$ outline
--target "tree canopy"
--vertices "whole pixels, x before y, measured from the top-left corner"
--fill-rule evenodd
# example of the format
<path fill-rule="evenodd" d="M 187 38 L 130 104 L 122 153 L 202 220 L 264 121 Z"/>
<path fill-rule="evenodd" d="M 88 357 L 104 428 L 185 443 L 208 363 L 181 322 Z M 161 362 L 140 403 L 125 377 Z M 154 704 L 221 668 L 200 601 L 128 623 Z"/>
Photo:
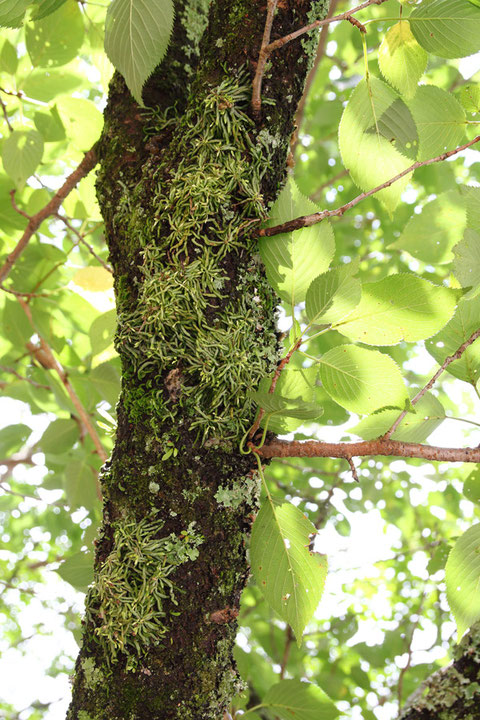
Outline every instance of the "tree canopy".
<path fill-rule="evenodd" d="M 129 424 L 140 417 L 142 394 L 127 396 L 125 388 L 133 375 L 148 387 L 150 417 L 176 422 L 177 406 L 189 408 L 189 436 L 203 458 L 223 452 L 237 451 L 250 464 L 246 482 L 219 483 L 213 495 L 223 518 L 243 515 L 251 572 L 240 606 L 204 610 L 205 622 L 217 626 L 239 622 L 234 656 L 243 683 L 229 700 L 224 718 L 307 720 L 414 718 L 417 689 L 424 687 L 430 717 L 440 717 L 434 685 L 421 686 L 471 642 L 480 613 L 479 435 L 480 379 L 480 11 L 478 0 L 370 0 L 355 8 L 336 0 L 327 8 L 315 3 L 299 24 L 289 2 L 255 3 L 255 26 L 263 30 L 254 61 L 239 52 L 235 74 L 226 72 L 234 10 L 225 11 L 223 35 L 217 30 L 221 9 L 208 21 L 209 0 L 114 0 L 109 4 L 79 0 L 0 0 L 0 89 L 2 148 L 0 179 L 0 299 L 4 330 L 0 340 L 0 490 L 2 647 L 11 646 L 9 658 L 25 661 L 40 634 L 51 649 L 48 615 L 54 610 L 80 645 L 82 592 L 103 609 L 97 640 L 113 666 L 119 662 L 126 674 L 151 673 L 143 657 L 168 634 L 168 614 L 181 616 L 185 593 L 177 591 L 176 573 L 195 565 L 208 543 L 200 526 L 202 489 L 185 485 L 161 534 L 154 515 L 115 526 L 107 561 L 99 530 L 111 490 L 107 462 L 114 448 L 121 377 Z M 116 135 L 115 98 L 121 83 L 141 128 L 132 142 L 132 158 L 141 146 L 161 187 L 154 224 L 161 228 L 155 247 L 144 238 L 123 256 L 104 240 L 129 220 L 129 233 L 141 232 L 147 192 L 121 168 L 112 205 L 102 184 L 115 164 L 103 148 Z M 307 81 L 297 109 L 295 92 L 281 99 L 297 117 L 295 131 L 277 115 L 274 80 L 291 47 Z M 55 718 L 55 693 L 50 698 L 3 701 L 5 720 Z M 166 466 L 182 457 L 184 437 L 149 426 L 156 440 L 144 451 Z M 178 250 L 181 279 L 174 288 L 157 251 L 169 225 L 168 263 Z M 479 687 L 467 673 L 470 690 L 466 697 L 454 683 L 448 707 L 477 708 Z M 204 31 L 216 39 L 218 62 L 195 74 Z M 54 677 L 72 673 L 75 660 L 67 643 L 44 672 Z M 82 681 L 93 691 L 105 675 L 88 657 L 81 660 Z M 161 105 L 162 82 L 190 87 L 188 98 Z M 141 588 L 138 612 L 118 611 L 119 597 L 130 598 L 133 576 Z M 176 174 L 158 152 L 178 128 Z M 249 257 L 233 285 L 225 254 L 233 250 Z M 209 306 L 233 313 L 228 332 L 207 314 Z M 178 503 L 191 507 L 184 528 L 170 528 Z M 153 499 L 162 490 L 153 466 L 145 485 Z M 137 316 L 126 313 L 135 286 L 142 287 Z M 30 606 L 38 609 L 38 624 L 27 633 L 24 620 Z M 176 58 L 179 22 L 185 31 L 182 61 Z M 141 280 L 128 274 L 140 257 L 146 269 Z M 164 366 L 162 396 L 150 376 Z M 131 139 L 119 139 L 119 154 L 128 169 L 124 151 Z M 252 493 L 261 495 L 258 515 L 250 506 Z M 115 552 L 122 562 L 123 573 L 111 570 Z M 282 154 L 285 170 L 267 161 Z M 193 100 L 205 107 L 204 126 Z M 95 720 L 84 708 L 74 718 Z M 226 302 L 235 294 L 236 316 Z"/>

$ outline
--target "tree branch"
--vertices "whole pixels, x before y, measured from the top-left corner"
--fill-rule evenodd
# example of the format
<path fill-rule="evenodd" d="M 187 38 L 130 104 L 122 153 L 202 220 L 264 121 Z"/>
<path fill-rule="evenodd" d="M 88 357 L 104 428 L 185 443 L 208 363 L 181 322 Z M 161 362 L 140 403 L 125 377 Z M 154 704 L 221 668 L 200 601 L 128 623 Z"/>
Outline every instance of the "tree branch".
<path fill-rule="evenodd" d="M 275 226 L 258 230 L 258 236 L 265 236 L 269 237 L 282 233 L 290 232 L 319 223 L 326 218 L 335 216 L 340 217 L 347 211 L 365 199 L 390 186 L 402 178 L 419 168 L 443 161 L 475 144 L 480 141 L 480 134 L 472 140 L 449 151 L 445 152 L 434 158 L 424 161 L 417 161 L 400 173 L 378 186 L 357 196 L 349 202 L 339 208 L 332 210 L 325 210 L 315 213 L 295 218 L 280 225 Z"/>
<path fill-rule="evenodd" d="M 320 457 L 343 458 L 349 461 L 354 457 L 369 456 L 388 456 L 417 458 L 425 460 L 451 462 L 480 463 L 480 448 L 448 448 L 412 443 L 380 439 L 350 443 L 329 443 L 318 441 L 287 441 L 277 440 L 257 449 L 252 443 L 248 443 L 248 447 L 262 458 L 290 457 Z"/>
<path fill-rule="evenodd" d="M 2 283 L 8 276 L 13 266 L 27 245 L 31 237 L 40 226 L 45 219 L 57 213 L 62 203 L 82 178 L 86 176 L 93 168 L 97 164 L 96 145 L 94 145 L 85 155 L 83 159 L 76 169 L 69 175 L 62 186 L 53 197 L 46 206 L 37 213 L 29 218 L 27 226 L 22 236 L 14 249 L 7 257 L 3 265 L 0 269 L 0 283 Z M 24 215 L 23 211 L 19 212 Z"/>
<path fill-rule="evenodd" d="M 18 300 L 28 319 L 32 327 L 39 336 L 40 346 L 43 362 L 43 366 L 54 370 L 57 374 L 72 402 L 83 424 L 95 447 L 97 453 L 104 463 L 108 456 L 104 449 L 97 432 L 91 421 L 90 417 L 77 395 L 69 380 L 66 372 L 54 356 L 50 347 L 40 334 L 34 322 L 30 308 L 23 299 L 19 297 Z"/>
<path fill-rule="evenodd" d="M 464 352 L 474 341 L 480 337 L 480 327 L 456 350 L 456 352 L 446 358 L 440 367 L 425 386 L 419 391 L 411 401 L 411 404 L 414 405 L 424 396 L 427 391 L 431 389 L 439 377 L 452 362 L 460 358 Z M 382 437 L 383 440 L 388 440 L 398 427 L 406 415 L 408 411 L 406 410 L 401 413 L 392 426 Z"/>
<path fill-rule="evenodd" d="M 252 88 L 252 110 L 254 117 L 258 118 L 260 113 L 261 103 L 261 87 L 266 63 L 270 54 L 268 50 L 272 27 L 273 23 L 273 19 L 277 3 L 277 0 L 268 0 L 267 13 L 263 37 Z"/>

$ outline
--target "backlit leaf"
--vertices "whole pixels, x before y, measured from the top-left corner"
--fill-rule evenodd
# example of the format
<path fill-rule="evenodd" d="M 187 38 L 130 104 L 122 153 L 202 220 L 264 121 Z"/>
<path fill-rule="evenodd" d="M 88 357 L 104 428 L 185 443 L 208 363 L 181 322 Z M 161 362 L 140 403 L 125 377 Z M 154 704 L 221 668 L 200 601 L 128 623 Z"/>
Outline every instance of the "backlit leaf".
<path fill-rule="evenodd" d="M 460 301 L 456 313 L 443 330 L 425 344 L 428 351 L 440 365 L 446 357 L 451 355 L 470 337 L 472 333 L 480 327 L 480 296 L 472 299 L 465 298 Z M 453 361 L 446 370 L 455 377 L 475 385 L 480 376 L 480 337 L 465 350 L 460 359 Z"/>
<path fill-rule="evenodd" d="M 356 309 L 344 320 L 334 327 L 350 338 L 371 345 L 394 345 L 402 340 L 413 341 L 431 337 L 445 325 L 454 313 L 458 293 L 445 287 L 433 285 L 428 281 L 411 274 L 400 274 L 389 276 L 375 283 L 365 283 L 362 287 L 362 299 Z"/>
<path fill-rule="evenodd" d="M 262 704 L 271 710 L 272 714 L 284 720 L 335 720 L 341 713 L 325 692 L 315 684 L 304 682 L 295 679 L 283 680 L 269 689 L 264 698 Z"/>
<path fill-rule="evenodd" d="M 463 239 L 454 247 L 454 257 L 453 272 L 463 287 L 467 287 L 472 286 L 475 290 L 480 284 L 480 234 L 468 227 L 465 231 Z"/>
<path fill-rule="evenodd" d="M 3 144 L 2 157 L 4 168 L 19 190 L 23 187 L 27 179 L 34 173 L 42 158 L 44 146 L 42 136 L 35 130 L 16 130 L 9 135 Z"/>
<path fill-rule="evenodd" d="M 73 278 L 73 282 L 78 286 L 85 290 L 92 292 L 103 292 L 113 288 L 113 279 L 111 273 L 103 267 L 97 266 L 90 266 L 81 269 L 76 272 Z"/>
<path fill-rule="evenodd" d="M 348 264 L 331 270 L 318 276 L 309 286 L 306 296 L 306 312 L 309 322 L 313 324 L 325 324 L 334 323 L 349 315 L 358 304 L 361 296 L 361 281 L 352 277 L 352 268 Z"/>
<path fill-rule="evenodd" d="M 273 375 L 269 376 L 260 382 L 259 391 L 268 404 L 272 399 L 280 396 L 282 400 L 277 406 L 279 410 L 273 414 L 268 414 L 268 429 L 277 434 L 282 434 L 293 431 L 301 425 L 303 421 L 317 419 L 323 414 L 323 410 L 316 400 L 317 390 L 315 386 L 318 374 L 318 366 L 313 366 L 308 368 L 294 369 L 287 367 L 280 375 L 273 395 L 268 393 Z M 289 412 L 289 408 L 293 409 L 294 415 Z M 266 418 L 261 422 L 264 427 Z M 262 401 L 258 400 L 259 404 L 263 407 Z"/>
<path fill-rule="evenodd" d="M 94 560 L 93 553 L 78 552 L 63 562 L 56 571 L 64 580 L 72 585 L 75 589 L 86 592 L 88 586 L 93 580 L 93 562 Z"/>
<path fill-rule="evenodd" d="M 309 286 L 316 276 L 327 270 L 333 257 L 335 246 L 333 232 L 330 225 L 326 220 L 319 224 L 293 232 L 260 239 L 259 250 L 266 269 L 268 279 L 283 300 L 291 307 L 304 300 Z M 318 210 L 316 205 L 301 194 L 293 181 L 289 179 L 272 209 L 269 225 L 277 225 L 301 215 L 313 213 Z"/>
<path fill-rule="evenodd" d="M 27 8 L 31 0 L 0 0 L 0 26 L 7 27 L 19 27 L 22 23 L 26 8 Z"/>
<path fill-rule="evenodd" d="M 105 34 L 105 51 L 113 64 L 123 75 L 128 87 L 136 101 L 142 106 L 142 88 L 146 81 L 165 54 L 172 30 L 174 13 L 172 0 L 113 0 L 107 11 Z"/>
<path fill-rule="evenodd" d="M 322 595 L 327 569 L 326 557 L 308 551 L 309 536 L 317 530 L 298 508 L 287 502 L 276 508 L 268 498 L 261 508 L 253 525 L 250 550 L 251 566 L 259 587 L 271 606 L 292 628 L 299 644 L 305 627 L 313 615 Z"/>
<path fill-rule="evenodd" d="M 466 124 L 465 112 L 460 104 L 452 94 L 432 85 L 419 87 L 412 100 L 407 103 L 412 114 L 418 131 L 419 143 L 418 160 L 424 160 L 435 157 L 446 151 L 454 148 L 461 143 L 464 137 Z"/>
<path fill-rule="evenodd" d="M 469 474 L 464 483 L 463 488 L 463 493 L 467 499 L 474 503 L 480 504 L 480 465 L 477 465 L 473 471 Z"/>
<path fill-rule="evenodd" d="M 392 435 L 390 439 L 407 442 L 422 443 L 442 422 L 445 417 L 445 412 L 443 406 L 435 396 L 427 392 L 415 406 L 415 413 L 407 413 L 397 430 Z M 365 440 L 369 440 L 379 437 L 389 430 L 399 416 L 398 410 L 382 410 L 361 420 L 351 431 Z"/>
<path fill-rule="evenodd" d="M 380 70 L 384 76 L 404 97 L 409 98 L 414 95 L 419 81 L 425 70 L 427 63 L 427 53 L 416 41 L 411 31 L 408 21 L 402 20 L 389 29 L 380 45 L 378 58 Z"/>
<path fill-rule="evenodd" d="M 427 51 L 444 58 L 455 58 L 464 57 L 478 51 L 479 47 L 480 27 L 480 9 L 465 0 L 425 0 L 416 6 L 408 18 L 414 35 L 419 44 Z"/>
<path fill-rule="evenodd" d="M 463 86 L 460 92 L 460 101 L 462 105 L 467 112 L 478 113 L 480 112 L 480 85 L 476 84 L 468 84 Z"/>
<path fill-rule="evenodd" d="M 445 573 L 448 603 L 456 621 L 459 640 L 470 626 L 480 618 L 480 595 L 478 591 L 480 586 L 480 522 L 466 531 L 457 541 L 451 551 L 446 564 Z"/>
<path fill-rule="evenodd" d="M 334 401 L 348 410 L 361 414 L 369 414 L 380 408 L 387 406 L 393 406 L 403 409 L 408 396 L 399 367 L 390 357 L 378 351 L 370 350 L 353 345 L 341 345 L 330 350 L 320 358 L 320 376 L 324 388 Z M 383 382 L 378 382 L 381 377 Z"/>
<path fill-rule="evenodd" d="M 67 64 L 77 56 L 84 37 L 84 28 L 83 17 L 78 5 L 74 0 L 68 0 L 52 14 L 34 22 L 27 24 L 25 33 L 26 47 L 34 67 L 55 67 Z"/>

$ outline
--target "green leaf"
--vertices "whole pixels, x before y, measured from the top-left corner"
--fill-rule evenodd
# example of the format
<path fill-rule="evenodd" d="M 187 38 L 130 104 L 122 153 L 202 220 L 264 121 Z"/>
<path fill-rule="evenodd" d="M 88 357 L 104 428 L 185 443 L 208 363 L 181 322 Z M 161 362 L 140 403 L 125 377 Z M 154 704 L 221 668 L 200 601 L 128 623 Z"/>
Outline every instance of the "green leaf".
<path fill-rule="evenodd" d="M 89 333 L 92 350 L 92 355 L 96 355 L 107 349 L 113 342 L 115 332 L 117 323 L 116 310 L 112 310 L 102 314 L 94 320 L 90 328 Z"/>
<path fill-rule="evenodd" d="M 399 367 L 390 357 L 378 351 L 371 350 L 347 344 L 332 348 L 320 358 L 320 377 L 324 388 L 334 401 L 348 410 L 361 414 L 369 414 L 382 407 L 393 406 L 403 409 L 408 396 Z"/>
<path fill-rule="evenodd" d="M 51 14 L 26 26 L 25 37 L 26 47 L 34 67 L 46 67 L 50 68 L 64 65 L 76 58 L 83 42 L 84 34 L 84 28 L 83 17 L 77 2 L 73 0 L 68 0 L 61 7 Z"/>
<path fill-rule="evenodd" d="M 391 243 L 388 247 L 406 251 L 414 257 L 426 263 L 439 264 L 450 262 L 453 258 L 452 248 L 461 240 L 467 222 L 466 201 L 464 196 L 456 189 L 442 194 L 424 206 L 421 212 L 415 212 L 411 217 L 400 236 L 395 242 Z"/>
<path fill-rule="evenodd" d="M 480 522 L 466 531 L 456 542 L 449 555 L 445 570 L 445 574 L 448 603 L 456 621 L 459 640 L 470 626 L 480 618 L 480 595 L 478 591 L 480 584 Z"/>
<path fill-rule="evenodd" d="M 267 404 L 277 402 L 277 409 L 274 414 L 268 414 L 268 429 L 277 434 L 282 434 L 293 431 L 301 425 L 303 420 L 317 419 L 323 415 L 323 410 L 316 400 L 317 389 L 315 386 L 318 374 L 318 366 L 313 366 L 309 368 L 297 369 L 288 368 L 283 370 L 278 380 L 274 394 L 269 394 L 268 390 L 272 382 L 273 374 L 263 379 L 259 387 L 259 394 Z M 263 418 L 262 425 L 265 425 L 267 418 Z M 259 404 L 263 407 L 263 403 L 260 398 Z M 281 398 L 276 402 L 275 398 Z"/>
<path fill-rule="evenodd" d="M 86 592 L 89 584 L 93 581 L 93 553 L 87 553 L 79 552 L 64 561 L 56 571 L 63 579 L 79 591 Z"/>
<path fill-rule="evenodd" d="M 416 93 L 418 82 L 426 69 L 427 61 L 427 53 L 416 41 L 411 31 L 408 21 L 401 20 L 390 28 L 384 37 L 379 49 L 378 60 L 380 69 L 385 78 L 406 98 L 412 97 Z"/>
<path fill-rule="evenodd" d="M 361 295 L 361 281 L 352 277 L 352 271 L 356 271 L 350 265 L 346 265 L 332 269 L 313 280 L 306 293 L 306 312 L 309 322 L 313 324 L 328 324 L 337 322 L 350 314 L 360 301 Z"/>
<path fill-rule="evenodd" d="M 464 109 L 468 112 L 476 113 L 480 113 L 480 85 L 476 84 L 468 84 L 463 86 L 460 92 L 460 101 Z"/>
<path fill-rule="evenodd" d="M 32 19 L 37 20 L 41 19 L 53 13 L 62 5 L 67 1 L 65 0 L 36 0 L 33 5 L 32 10 Z"/>
<path fill-rule="evenodd" d="M 113 407 L 114 407 L 117 401 L 120 390 L 120 379 L 118 373 L 111 363 L 106 362 L 94 368 L 90 374 L 90 379 L 93 385 L 100 395 Z"/>
<path fill-rule="evenodd" d="M 366 82 L 362 80 L 352 94 L 343 114 L 339 128 L 339 146 L 343 162 L 355 183 L 364 191 L 370 190 L 403 171 L 411 164 L 410 159 L 401 153 L 394 145 L 397 143 L 402 146 L 406 144 L 404 133 L 405 124 L 402 120 L 401 108 L 405 111 L 405 107 L 391 87 L 371 76 L 370 81 L 370 93 Z M 390 213 L 395 209 L 410 179 L 409 174 L 388 188 L 380 191 L 377 195 Z M 416 139 L 412 136 L 410 144 Z"/>
<path fill-rule="evenodd" d="M 334 255 L 335 245 L 333 233 L 330 225 L 326 220 L 319 224 L 293 232 L 259 239 L 259 251 L 265 266 L 268 279 L 283 300 L 293 307 L 304 300 L 309 286 L 316 276 L 327 270 Z M 284 187 L 271 211 L 270 226 L 278 225 L 301 215 L 315 213 L 318 209 L 314 203 L 300 193 L 294 182 L 290 179 Z"/>
<path fill-rule="evenodd" d="M 300 397 L 295 399 L 284 397 L 277 393 L 257 392 L 250 393 L 255 402 L 269 414 L 277 415 L 305 420 L 314 419 L 322 414 L 322 408 L 312 402 L 304 402 Z"/>
<path fill-rule="evenodd" d="M 166 53 L 173 25 L 174 12 L 172 0 L 113 0 L 107 11 L 105 33 L 105 50 L 112 63 L 123 76 L 130 91 L 137 102 L 143 106 L 142 89 L 146 81 Z"/>
<path fill-rule="evenodd" d="M 22 308 L 16 300 L 6 299 L 3 312 L 3 331 L 6 338 L 20 354 L 24 352 L 25 344 L 33 334 L 33 330 L 25 313 Z"/>
<path fill-rule="evenodd" d="M 428 391 L 415 406 L 415 413 L 408 413 L 391 437 L 394 440 L 418 443 L 424 442 L 433 431 L 441 424 L 445 417 L 445 411 L 439 400 Z M 389 430 L 399 416 L 398 410 L 382 410 L 363 419 L 349 431 L 366 440 L 370 440 L 379 437 Z"/>
<path fill-rule="evenodd" d="M 463 239 L 454 247 L 454 255 L 453 272 L 463 287 L 467 287 L 471 286 L 475 291 L 480 285 L 480 234 L 469 228 L 466 228 Z"/>
<path fill-rule="evenodd" d="M 463 488 L 463 493 L 468 500 L 476 504 L 480 504 L 480 465 L 477 465 L 473 471 L 469 474 L 464 483 Z"/>
<path fill-rule="evenodd" d="M 19 27 L 22 23 L 26 8 L 27 8 L 31 0 L 0 0 L 0 26 L 7 27 Z"/>
<path fill-rule="evenodd" d="M 61 419 L 56 420 L 49 425 L 43 435 L 39 442 L 39 446 L 44 453 L 58 454 L 62 454 L 71 448 L 79 438 L 79 428 L 78 423 L 71 419 Z"/>
<path fill-rule="evenodd" d="M 103 124 L 103 115 L 91 101 L 82 98 L 64 97 L 60 97 L 56 104 L 58 112 L 67 134 L 73 145 L 80 150 L 85 151 L 89 150 L 94 143 L 99 139 Z"/>
<path fill-rule="evenodd" d="M 428 338 L 440 330 L 454 314 L 458 292 L 444 287 L 434 285 L 427 281 L 412 274 L 399 274 L 389 276 L 377 282 L 362 284 L 362 299 L 356 309 L 345 320 L 338 323 L 334 328 L 348 337 L 369 345 L 393 345 L 403 340 L 412 341 Z"/>
<path fill-rule="evenodd" d="M 424 49 L 433 54 L 445 58 L 457 58 L 467 56 L 478 51 L 479 47 L 480 27 L 480 10 L 472 4 L 461 0 L 425 0 L 416 6 L 408 18 L 414 35 L 417 41 Z"/>
<path fill-rule="evenodd" d="M 407 103 L 412 114 L 417 128 L 419 139 L 419 145 L 418 160 L 424 160 L 438 156 L 447 150 L 451 150 L 461 143 L 464 138 L 466 125 L 465 111 L 453 95 L 438 87 L 430 85 L 419 87 L 412 100 Z"/>
<path fill-rule="evenodd" d="M 2 157 L 4 168 L 7 173 L 12 179 L 18 189 L 22 189 L 26 181 L 35 171 L 41 161 L 43 154 L 44 145 L 42 136 L 35 130 L 16 130 L 9 135 L 3 144 Z"/>
<path fill-rule="evenodd" d="M 305 626 L 313 616 L 322 595 L 327 569 L 326 557 L 308 551 L 309 536 L 317 530 L 300 510 L 291 504 L 285 503 L 276 508 L 268 498 L 257 516 L 252 529 L 250 552 L 252 569 L 259 587 L 270 605 L 293 629 L 299 646 Z"/>
<path fill-rule="evenodd" d="M 470 337 L 472 333 L 480 327 L 480 296 L 472 299 L 465 298 L 461 300 L 454 316 L 442 331 L 426 343 L 426 348 L 439 364 L 443 363 L 446 357 L 451 355 Z M 448 366 L 447 371 L 454 376 L 475 386 L 480 376 L 480 337 L 465 350 L 460 359 L 454 361 Z"/>
<path fill-rule="evenodd" d="M 16 50 L 12 44 L 7 40 L 5 40 L 2 46 L 2 49 L 0 53 L 0 70 L 9 73 L 10 75 L 14 75 L 17 69 L 18 65 L 18 59 Z"/>
<path fill-rule="evenodd" d="M 32 431 L 30 427 L 24 424 L 15 424 L 4 427 L 0 431 L 0 458 L 3 460 L 9 458 L 9 456 L 20 451 L 24 446 Z"/>
<path fill-rule="evenodd" d="M 317 685 L 294 679 L 289 680 L 283 680 L 269 689 L 263 700 L 262 705 L 271 709 L 272 713 L 283 720 L 335 720 L 341 713 L 325 692 Z"/>
<path fill-rule="evenodd" d="M 65 491 L 68 504 L 72 511 L 80 507 L 84 507 L 88 510 L 92 510 L 98 504 L 99 500 L 97 496 L 94 470 L 83 458 L 69 462 L 65 472 Z"/>
<path fill-rule="evenodd" d="M 38 70 L 29 74 L 25 81 L 21 86 L 22 91 L 30 98 L 48 102 L 55 99 L 62 94 L 68 94 L 81 87 L 84 81 L 81 76 L 63 69 L 53 70 Z"/>
<path fill-rule="evenodd" d="M 57 109 L 54 105 L 48 113 L 40 111 L 35 113 L 34 118 L 34 122 L 37 129 L 41 134 L 45 142 L 57 142 L 65 139 L 66 133 Z"/>

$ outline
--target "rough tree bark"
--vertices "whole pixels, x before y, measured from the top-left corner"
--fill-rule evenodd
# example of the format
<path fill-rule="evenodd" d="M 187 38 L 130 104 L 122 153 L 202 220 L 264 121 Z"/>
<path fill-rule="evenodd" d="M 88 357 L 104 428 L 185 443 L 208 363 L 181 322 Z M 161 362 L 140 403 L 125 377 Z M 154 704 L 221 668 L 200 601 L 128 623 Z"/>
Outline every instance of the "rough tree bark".
<path fill-rule="evenodd" d="M 118 315 L 117 348 L 122 360 L 123 374 L 115 449 L 103 472 L 104 520 L 97 545 L 95 582 L 87 597 L 83 645 L 77 663 L 69 720 L 166 719 L 198 720 L 220 718 L 239 682 L 232 654 L 240 595 L 248 576 L 245 545 L 258 498 L 258 484 L 253 457 L 239 455 L 239 440 L 254 418 L 248 394 L 277 363 L 278 347 L 274 318 L 276 300 L 258 261 L 253 230 L 284 182 L 293 121 L 318 36 L 293 41 L 275 55 L 263 83 L 261 116 L 254 119 L 250 109 L 251 85 L 265 24 L 266 3 L 251 0 L 180 0 L 176 3 L 176 26 L 168 54 L 143 93 L 147 109 L 137 107 L 118 74 L 112 81 L 99 153 L 98 191 L 114 273 Z M 282 0 L 278 3 L 273 39 L 326 14 L 327 0 Z"/>

